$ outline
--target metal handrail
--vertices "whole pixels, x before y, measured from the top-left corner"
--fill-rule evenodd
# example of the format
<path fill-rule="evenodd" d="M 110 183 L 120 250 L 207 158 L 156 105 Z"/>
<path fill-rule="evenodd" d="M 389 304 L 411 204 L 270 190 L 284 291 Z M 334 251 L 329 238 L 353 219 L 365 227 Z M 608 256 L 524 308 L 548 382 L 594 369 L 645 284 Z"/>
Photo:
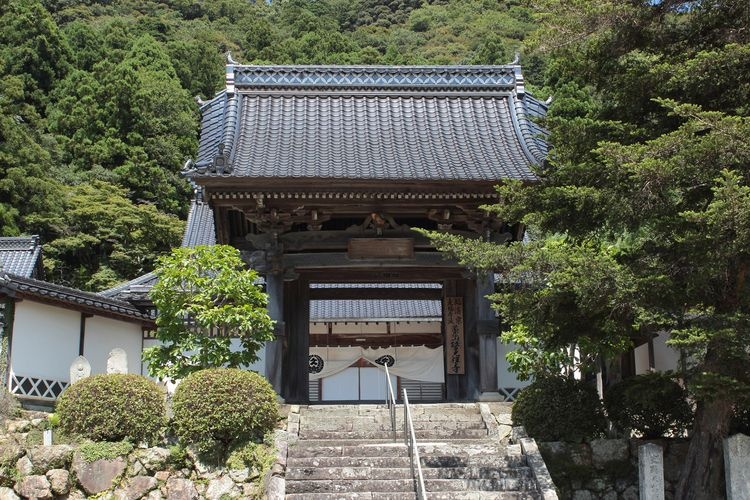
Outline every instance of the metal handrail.
<path fill-rule="evenodd" d="M 413 476 L 416 482 L 415 487 L 417 498 L 419 500 L 426 500 L 426 493 L 420 458 L 414 430 L 413 422 L 406 389 L 404 387 L 403 391 L 404 413 L 404 435 L 405 443 L 409 450 L 410 462 Z M 416 474 L 415 471 L 415 461 L 416 463 Z"/>
<path fill-rule="evenodd" d="M 392 432 L 393 436 L 393 440 L 396 441 L 396 400 L 395 395 L 392 384 L 387 363 L 384 364 L 384 365 L 388 390 L 386 397 L 386 404 L 388 408 L 390 416 Z"/>

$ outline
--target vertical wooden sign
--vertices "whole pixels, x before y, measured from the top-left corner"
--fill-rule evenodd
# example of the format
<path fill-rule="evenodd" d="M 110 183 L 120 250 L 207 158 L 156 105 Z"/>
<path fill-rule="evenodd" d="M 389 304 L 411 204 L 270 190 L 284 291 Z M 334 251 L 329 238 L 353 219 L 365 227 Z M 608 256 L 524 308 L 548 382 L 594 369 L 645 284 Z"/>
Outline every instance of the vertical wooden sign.
<path fill-rule="evenodd" d="M 444 301 L 444 312 L 447 373 L 448 375 L 465 374 L 464 334 L 463 297 L 446 297 Z"/>

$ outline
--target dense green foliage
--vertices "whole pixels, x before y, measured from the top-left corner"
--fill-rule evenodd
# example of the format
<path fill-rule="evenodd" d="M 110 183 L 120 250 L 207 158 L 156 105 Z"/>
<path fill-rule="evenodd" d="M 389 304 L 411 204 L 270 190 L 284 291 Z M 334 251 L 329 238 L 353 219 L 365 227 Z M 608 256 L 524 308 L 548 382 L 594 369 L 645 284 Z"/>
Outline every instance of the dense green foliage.
<path fill-rule="evenodd" d="M 118 441 L 127 440 L 136 444 L 143 442 L 152 443 L 157 440 L 165 424 L 165 397 L 161 389 L 152 381 L 143 376 L 132 374 L 99 374 L 80 380 L 65 390 L 57 402 L 56 412 L 60 419 L 60 428 L 64 433 L 81 436 L 96 441 Z"/>
<path fill-rule="evenodd" d="M 243 63 L 292 64 L 395 64 L 506 63 L 535 26 L 529 10 L 516 0 L 321 0 L 284 0 L 271 2 L 239 0 L 136 0 L 124 2 L 81 0 L 16 0 L 0 4 L 0 235 L 40 234 L 45 245 L 45 266 L 50 280 L 91 290 L 101 289 L 151 270 L 157 257 L 178 243 L 189 199 L 189 184 L 178 174 L 186 159 L 196 156 L 199 109 L 192 96 L 212 97 L 222 86 L 226 51 Z M 143 217 L 159 228 L 144 229 Z M 115 199 L 108 201 L 101 195 L 111 191 Z M 539 62 L 534 59 L 528 66 L 539 69 Z M 129 232 L 135 222 L 143 230 Z"/>
<path fill-rule="evenodd" d="M 148 362 L 149 374 L 162 379 L 180 379 L 193 372 L 207 368 L 227 366 L 233 368 L 249 365 L 258 359 L 257 353 L 265 342 L 273 339 L 273 323 L 266 310 L 268 298 L 257 283 L 258 274 L 245 266 L 237 249 L 226 245 L 214 245 L 174 249 L 171 254 L 161 258 L 156 273 L 159 279 L 150 292 L 150 298 L 158 311 L 156 337 L 161 343 L 143 350 L 143 359 Z M 239 349 L 232 349 L 232 337 L 239 339 Z"/>
<path fill-rule="evenodd" d="M 86 462 L 91 463 L 101 459 L 109 460 L 122 456 L 126 456 L 132 451 L 134 447 L 132 443 L 128 441 L 110 442 L 112 441 L 102 441 L 96 442 L 88 441 L 83 443 L 79 446 L 77 451 Z"/>
<path fill-rule="evenodd" d="M 20 406 L 16 398 L 4 388 L 0 388 L 0 426 L 4 423 L 6 419 L 14 417 L 18 413 Z"/>
<path fill-rule="evenodd" d="M 680 435 L 691 426 L 693 418 L 693 411 L 687 400 L 688 393 L 675 379 L 674 374 L 667 372 L 662 373 L 656 372 L 628 378 L 608 388 L 604 400 L 608 418 L 617 429 L 630 430 L 647 439 Z"/>
<path fill-rule="evenodd" d="M 539 169 L 540 182 L 532 186 L 510 183 L 500 188 L 504 203 L 491 209 L 501 220 L 522 222 L 530 228 L 532 244 L 503 247 L 436 236 L 439 246 L 474 266 L 500 270 L 508 282 L 527 284 L 494 297 L 501 312 L 526 351 L 524 365 L 544 373 L 566 345 L 576 344 L 581 348 L 584 370 L 629 344 L 628 337 L 645 337 L 667 331 L 671 344 L 686 354 L 686 381 L 696 403 L 696 418 L 690 449 L 675 496 L 683 499 L 720 497 L 723 480 L 721 441 L 726 434 L 733 405 L 750 397 L 750 290 L 745 279 L 750 263 L 750 147 L 746 139 L 750 133 L 750 30 L 750 3 L 742 1 L 636 1 L 586 0 L 571 2 L 544 0 L 535 4 L 541 29 L 534 33 L 530 45 L 547 56 L 544 84 L 555 97 L 546 120 L 553 148 L 548 163 Z"/>
<path fill-rule="evenodd" d="M 265 434 L 273 429 L 279 417 L 276 394 L 266 379 L 254 372 L 231 368 L 213 368 L 192 373 L 179 383 L 172 401 L 174 415 L 173 419 L 175 432 L 179 439 L 185 443 L 195 445 L 202 453 L 217 453 L 225 456 L 234 446 L 248 441 L 261 442 Z"/>
<path fill-rule="evenodd" d="M 530 436 L 541 441 L 561 441 L 579 442 L 585 439 L 603 436 L 606 425 L 603 406 L 596 391 L 591 385 L 581 381 L 558 376 L 540 377 L 519 392 L 512 409 L 512 418 L 515 425 L 523 425 Z"/>

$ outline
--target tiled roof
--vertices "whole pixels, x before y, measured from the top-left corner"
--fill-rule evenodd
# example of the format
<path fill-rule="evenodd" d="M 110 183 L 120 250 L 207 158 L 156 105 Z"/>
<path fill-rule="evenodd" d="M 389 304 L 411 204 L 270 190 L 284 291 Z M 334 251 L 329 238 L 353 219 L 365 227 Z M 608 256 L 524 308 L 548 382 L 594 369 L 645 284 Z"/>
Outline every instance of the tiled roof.
<path fill-rule="evenodd" d="M 194 247 L 200 245 L 216 245 L 216 238 L 213 211 L 206 202 L 194 199 L 191 204 L 184 235 L 181 246 L 184 247 Z"/>
<path fill-rule="evenodd" d="M 413 321 L 440 321 L 442 316 L 441 307 L 441 302 L 437 300 L 311 300 L 310 305 L 310 321 L 318 322 L 335 321 L 386 321 L 390 320 Z"/>
<path fill-rule="evenodd" d="M 0 276 L 0 291 L 10 295 L 36 298 L 46 301 L 72 306 L 77 309 L 112 315 L 151 323 L 153 319 L 127 302 L 122 301 L 100 295 L 63 286 L 36 279 L 23 277 L 5 273 Z"/>
<path fill-rule="evenodd" d="M 32 277 L 40 266 L 41 246 L 38 236 L 30 236 L 26 237 L 0 237 L 0 268 L 6 272 L 15 275 L 25 277 Z"/>
<path fill-rule="evenodd" d="M 526 94 L 518 66 L 467 67 L 295 67 L 229 66 L 227 89 L 202 107 L 202 129 L 198 156 L 191 176 L 195 179 L 205 176 L 230 176 L 252 178 L 288 178 L 465 181 L 496 181 L 507 178 L 534 180 L 533 166 L 544 162 L 547 150 L 542 129 L 529 120 L 544 114 L 546 106 Z"/>
<path fill-rule="evenodd" d="M 126 294 L 138 291 L 145 293 L 156 283 L 157 279 L 155 272 L 150 272 L 134 279 L 120 284 L 116 286 L 98 293 L 100 296 L 115 298 L 117 297 L 122 298 Z"/>

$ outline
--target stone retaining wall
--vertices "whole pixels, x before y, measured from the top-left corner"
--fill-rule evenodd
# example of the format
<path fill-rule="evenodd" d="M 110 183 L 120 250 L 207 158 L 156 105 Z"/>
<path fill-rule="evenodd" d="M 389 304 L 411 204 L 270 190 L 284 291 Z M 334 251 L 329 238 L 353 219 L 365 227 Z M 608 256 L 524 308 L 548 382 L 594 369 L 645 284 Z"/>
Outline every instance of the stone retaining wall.
<path fill-rule="evenodd" d="M 654 442 L 664 449 L 665 500 L 672 500 L 682 464 L 687 454 L 689 441 L 681 439 L 662 439 L 645 441 L 637 439 L 596 439 L 585 443 L 539 442 L 538 445 L 549 471 L 562 499 L 585 500 L 639 500 L 638 479 L 638 447 L 645 442 Z"/>
<path fill-rule="evenodd" d="M 95 497 L 123 500 L 150 499 L 189 500 L 204 498 L 216 500 L 230 498 L 261 498 L 263 485 L 270 478 L 261 478 L 262 471 L 248 468 L 232 469 L 204 464 L 190 451 L 177 453 L 165 447 L 137 448 L 126 454 L 112 458 L 87 461 L 76 446 L 67 444 L 29 446 L 25 444 L 29 432 L 36 432 L 46 419 L 40 415 L 9 422 L 7 426 L 0 425 L 0 500 L 17 500 L 21 498 L 49 499 L 63 497 L 71 500 Z"/>

